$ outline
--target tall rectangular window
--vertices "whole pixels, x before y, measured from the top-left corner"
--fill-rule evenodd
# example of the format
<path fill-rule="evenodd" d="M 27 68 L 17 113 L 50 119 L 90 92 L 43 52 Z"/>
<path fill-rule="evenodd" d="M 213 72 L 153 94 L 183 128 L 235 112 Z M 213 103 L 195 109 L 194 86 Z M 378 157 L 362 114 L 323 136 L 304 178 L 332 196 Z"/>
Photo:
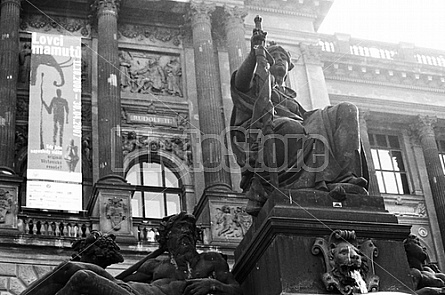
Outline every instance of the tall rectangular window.
<path fill-rule="evenodd" d="M 442 168 L 442 169 L 445 175 L 445 140 L 438 140 L 437 142 L 437 146 L 438 148 L 440 161 Z"/>
<path fill-rule="evenodd" d="M 392 135 L 378 134 L 370 133 L 369 136 L 373 163 L 375 168 L 380 192 L 382 193 L 395 194 L 409 194 L 409 189 L 405 166 L 404 164 L 398 136 Z"/>

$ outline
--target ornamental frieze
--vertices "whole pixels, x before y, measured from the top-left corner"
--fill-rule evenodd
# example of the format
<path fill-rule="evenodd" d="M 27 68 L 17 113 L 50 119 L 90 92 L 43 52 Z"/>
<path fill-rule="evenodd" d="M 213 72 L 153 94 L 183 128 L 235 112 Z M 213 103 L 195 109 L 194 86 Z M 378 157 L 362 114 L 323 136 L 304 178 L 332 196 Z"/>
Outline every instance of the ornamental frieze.
<path fill-rule="evenodd" d="M 122 139 L 122 147 L 124 156 L 138 149 L 145 149 L 151 153 L 155 153 L 160 151 L 167 152 L 177 157 L 181 160 L 189 167 L 192 163 L 192 152 L 190 143 L 189 139 L 176 136 L 172 136 L 158 137 L 139 134 L 135 131 L 131 131 L 123 134 Z"/>
<path fill-rule="evenodd" d="M 120 41 L 134 41 L 132 42 L 151 44 L 161 43 L 164 45 L 169 44 L 178 47 L 181 45 L 181 29 L 172 28 L 149 26 L 144 26 L 127 24 L 123 24 L 118 26 L 119 37 Z"/>
<path fill-rule="evenodd" d="M 179 56 L 165 55 L 132 50 L 121 49 L 119 52 L 120 70 L 120 84 L 122 93 L 135 94 L 146 94 L 146 97 L 150 97 L 150 95 L 163 95 L 183 97 L 182 72 L 181 62 Z"/>
<path fill-rule="evenodd" d="M 56 17 L 44 15 L 26 15 L 21 19 L 20 28 L 23 31 L 27 30 L 38 31 L 42 32 L 51 33 L 67 34 L 66 30 L 72 34 L 78 34 L 84 37 L 89 37 L 91 32 L 91 27 L 88 20 L 82 19 L 62 17 Z"/>

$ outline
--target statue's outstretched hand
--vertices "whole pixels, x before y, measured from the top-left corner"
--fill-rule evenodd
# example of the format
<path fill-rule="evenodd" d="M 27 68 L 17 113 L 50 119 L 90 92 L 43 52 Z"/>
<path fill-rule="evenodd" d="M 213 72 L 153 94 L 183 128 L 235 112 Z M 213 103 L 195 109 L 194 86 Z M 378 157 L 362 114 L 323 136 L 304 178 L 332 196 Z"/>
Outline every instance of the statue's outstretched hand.
<path fill-rule="evenodd" d="M 261 30 L 255 28 L 253 31 L 253 34 L 251 38 L 251 49 L 253 50 L 256 46 L 260 45 L 264 45 L 266 38 L 267 33 Z"/>

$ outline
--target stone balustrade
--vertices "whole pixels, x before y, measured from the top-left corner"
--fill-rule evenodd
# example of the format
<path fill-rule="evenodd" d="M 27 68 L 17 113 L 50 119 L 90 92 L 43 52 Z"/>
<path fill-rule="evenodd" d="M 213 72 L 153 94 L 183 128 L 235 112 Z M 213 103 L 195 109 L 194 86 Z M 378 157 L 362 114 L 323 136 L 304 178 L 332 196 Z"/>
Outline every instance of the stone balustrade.
<path fill-rule="evenodd" d="M 61 237 L 78 238 L 85 237 L 91 232 L 91 222 L 86 219 L 74 219 L 72 218 L 66 219 L 55 217 L 46 217 L 42 216 L 40 217 L 34 216 L 18 215 L 18 229 L 20 233 L 24 235 L 54 237 L 60 238 Z"/>
<path fill-rule="evenodd" d="M 417 63 L 432 66 L 445 67 L 445 52 L 443 51 L 424 48 L 418 48 L 411 44 L 402 42 L 398 44 L 365 40 L 352 38 L 348 35 L 344 34 L 339 34 L 331 35 L 319 34 L 320 39 L 319 44 L 323 52 L 327 52 L 349 54 L 359 56 L 377 58 L 382 59 L 404 61 Z"/>

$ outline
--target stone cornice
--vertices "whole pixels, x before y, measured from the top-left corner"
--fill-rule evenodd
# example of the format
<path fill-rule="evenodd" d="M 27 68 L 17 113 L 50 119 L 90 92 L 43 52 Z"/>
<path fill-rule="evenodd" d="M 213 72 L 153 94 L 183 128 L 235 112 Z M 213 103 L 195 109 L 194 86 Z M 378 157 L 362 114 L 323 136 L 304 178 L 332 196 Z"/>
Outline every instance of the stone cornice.
<path fill-rule="evenodd" d="M 272 13 L 289 15 L 294 16 L 305 17 L 315 19 L 318 17 L 315 13 L 307 13 L 289 10 L 285 10 L 274 8 L 263 7 L 251 5 L 247 5 L 246 7 L 251 11 L 267 12 Z"/>
<path fill-rule="evenodd" d="M 395 62 L 392 64 L 388 61 L 382 62 L 378 60 L 368 58 L 353 56 L 346 58 L 343 56 L 336 58 L 332 55 L 322 54 L 321 59 L 323 63 L 323 72 L 327 80 L 335 80 L 348 81 L 356 83 L 360 83 L 394 87 L 423 91 L 441 93 L 445 93 L 445 71 L 441 68 L 435 68 L 436 71 L 422 71 L 419 66 L 412 63 Z"/>
<path fill-rule="evenodd" d="M 445 106 L 419 104 L 411 102 L 407 102 L 392 100 L 386 100 L 378 98 L 333 94 L 329 94 L 330 101 L 334 105 L 344 101 L 348 101 L 355 104 L 361 110 L 368 110 L 372 113 L 367 117 L 367 121 L 372 121 L 375 113 L 395 114 L 391 118 L 404 125 L 412 122 L 413 118 L 419 115 L 426 116 L 438 116 L 438 120 L 445 120 Z"/>
<path fill-rule="evenodd" d="M 335 80 L 352 82 L 357 83 L 370 84 L 374 85 L 385 86 L 401 88 L 408 89 L 412 90 L 425 91 L 440 93 L 445 93 L 445 89 L 441 89 L 433 88 L 423 87 L 408 85 L 401 85 L 396 83 L 386 82 L 372 81 L 360 79 L 351 78 L 339 76 L 330 76 L 325 74 L 326 81 L 327 80 Z"/>

